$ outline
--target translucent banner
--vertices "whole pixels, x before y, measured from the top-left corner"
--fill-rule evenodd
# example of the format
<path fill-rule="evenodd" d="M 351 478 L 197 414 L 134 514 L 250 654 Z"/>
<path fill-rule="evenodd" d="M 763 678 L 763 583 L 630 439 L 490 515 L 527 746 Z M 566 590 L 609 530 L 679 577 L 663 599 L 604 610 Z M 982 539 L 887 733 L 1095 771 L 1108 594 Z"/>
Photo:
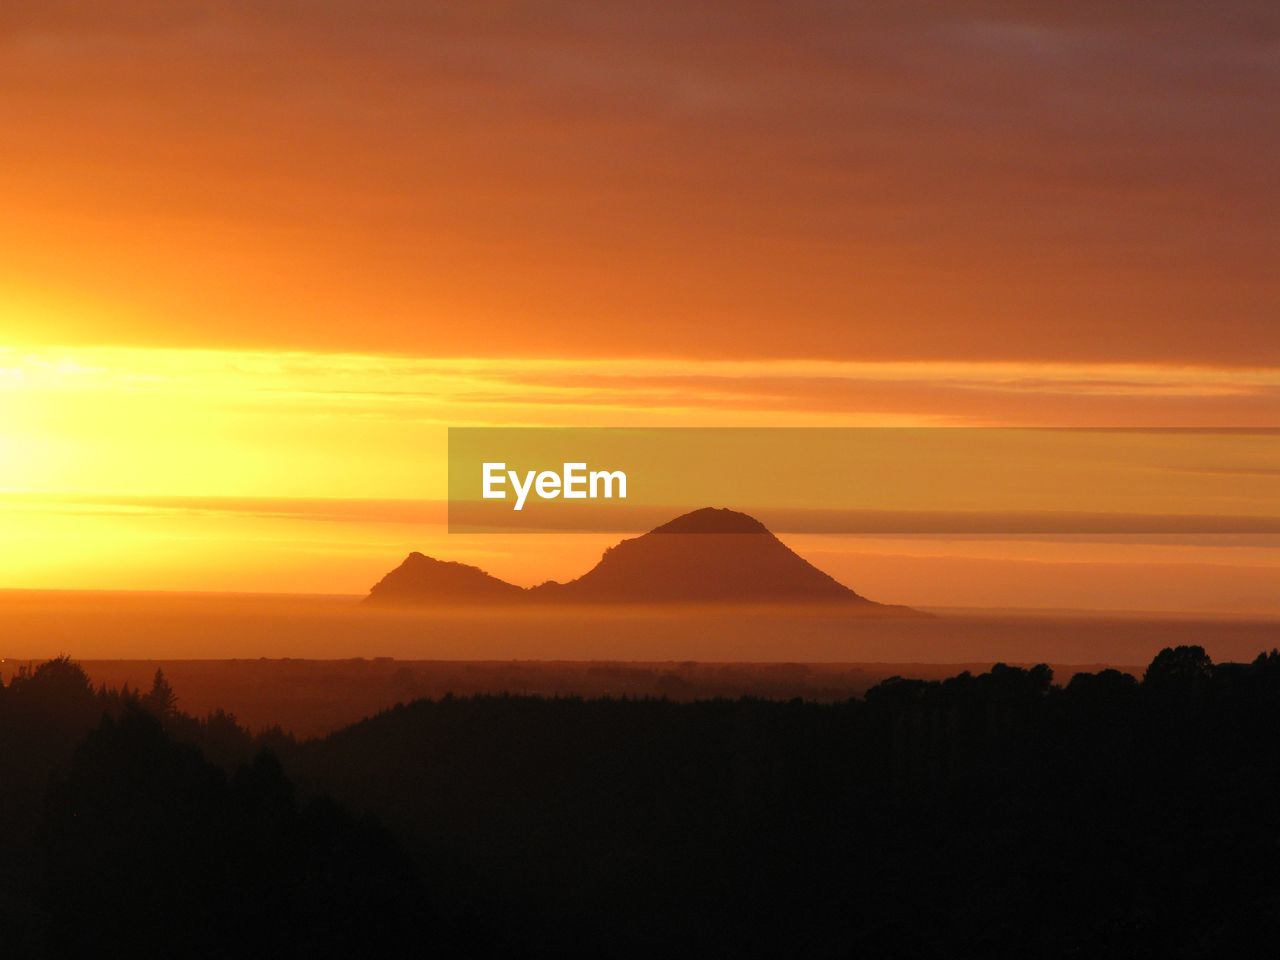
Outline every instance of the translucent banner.
<path fill-rule="evenodd" d="M 725 507 L 754 516 L 773 531 L 887 534 L 1272 534 L 1280 532 L 1280 430 L 1121 429 L 856 428 L 840 429 L 450 428 L 449 433 L 449 532 L 538 531 L 643 531 L 702 507 Z"/>

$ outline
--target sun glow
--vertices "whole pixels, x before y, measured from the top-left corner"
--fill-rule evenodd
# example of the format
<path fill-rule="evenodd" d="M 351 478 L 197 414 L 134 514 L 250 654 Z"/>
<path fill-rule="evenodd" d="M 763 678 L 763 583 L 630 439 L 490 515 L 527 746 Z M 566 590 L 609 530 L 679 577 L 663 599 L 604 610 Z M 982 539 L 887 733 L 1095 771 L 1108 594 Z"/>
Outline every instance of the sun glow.
<path fill-rule="evenodd" d="M 446 492 L 446 426 L 858 426 L 1187 424 L 1187 403 L 1195 403 L 1204 425 L 1266 425 L 1280 387 L 1280 370 L 1144 365 L 701 360 L 641 358 L 558 359 L 436 358 L 294 351 L 15 346 L 0 349 L 0 469 L 0 586 L 33 586 L 361 592 L 397 557 L 417 548 L 480 564 L 520 581 L 580 573 L 611 537 L 552 537 L 531 553 L 529 534 L 508 538 L 444 537 L 439 504 Z M 876 574 L 855 564 L 852 568 L 864 581 Z"/>

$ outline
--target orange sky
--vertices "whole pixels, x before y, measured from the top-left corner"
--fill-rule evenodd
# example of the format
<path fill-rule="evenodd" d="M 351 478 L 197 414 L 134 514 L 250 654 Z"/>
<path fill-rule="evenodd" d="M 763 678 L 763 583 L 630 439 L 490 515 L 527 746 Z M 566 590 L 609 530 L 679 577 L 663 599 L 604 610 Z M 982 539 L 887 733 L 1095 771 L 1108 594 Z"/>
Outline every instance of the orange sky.
<path fill-rule="evenodd" d="M 522 581 L 573 575 L 600 553 L 596 538 L 560 538 L 527 558 L 524 543 L 449 539 L 414 507 L 344 507 L 342 520 L 243 506 L 263 500 L 418 503 L 438 499 L 443 429 L 449 425 L 1280 425 L 1280 189 L 1274 172 L 1280 160 L 1280 16 L 1266 0 L 1150 6 L 1110 3 L 628 4 L 206 3 L 16 0 L 0 7 L 0 348 L 0 538 L 0 585 L 360 591 L 411 547 L 470 560 Z M 1007 544 L 939 543 L 852 543 L 811 543 L 854 587 L 887 600 L 1055 605 L 1178 606 L 1190 580 L 1213 583 L 1200 604 L 1254 603 L 1276 566 L 1273 548 L 1253 544 Z M 992 563 L 1022 563 L 1023 579 L 981 574 Z"/>
<path fill-rule="evenodd" d="M 927 358 L 1279 363 L 1280 237 L 1277 12 L 1270 0 L 1202 4 L 877 2 L 862 4 L 445 3 L 356 0 L 214 4 L 184 0 L 9 0 L 0 13 L 0 190 L 7 222 L 0 244 L 1 331 L 18 341 L 262 345 L 435 355 Z"/>

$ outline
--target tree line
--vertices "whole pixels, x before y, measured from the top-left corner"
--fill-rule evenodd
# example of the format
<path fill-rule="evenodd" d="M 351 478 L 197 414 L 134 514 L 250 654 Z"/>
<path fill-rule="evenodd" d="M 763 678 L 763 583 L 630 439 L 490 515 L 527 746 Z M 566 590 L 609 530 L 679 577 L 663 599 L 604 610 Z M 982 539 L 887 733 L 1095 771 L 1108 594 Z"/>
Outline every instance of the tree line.
<path fill-rule="evenodd" d="M 1280 655 L 1273 651 L 1249 663 L 1214 664 L 1199 646 L 1161 650 L 1140 678 L 1108 669 L 1055 683 L 1050 669 L 1005 667 L 934 681 L 893 678 L 839 704 L 745 698 L 694 701 L 489 695 L 415 700 L 320 739 L 298 743 L 278 729 L 252 735 L 222 711 L 191 718 L 161 672 L 147 691 L 95 689 L 78 665 L 63 657 L 0 682 L 0 917 L 11 955 L 81 956 L 113 941 L 142 956 L 457 956 L 1172 957 L 1261 956 L 1280 933 Z"/>

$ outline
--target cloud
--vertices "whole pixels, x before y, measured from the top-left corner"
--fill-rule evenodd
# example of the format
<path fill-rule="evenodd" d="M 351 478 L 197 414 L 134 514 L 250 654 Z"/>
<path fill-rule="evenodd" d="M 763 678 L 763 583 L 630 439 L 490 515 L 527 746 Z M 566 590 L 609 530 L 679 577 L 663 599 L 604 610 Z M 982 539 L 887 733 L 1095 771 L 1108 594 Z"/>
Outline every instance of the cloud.
<path fill-rule="evenodd" d="M 710 417 L 726 424 L 763 425 L 763 420 L 799 425 L 959 425 L 1273 427 L 1280 394 L 1280 369 L 1144 364 L 965 362 L 875 362 L 824 360 L 743 361 L 642 358 L 430 358 L 279 351 L 235 351 L 92 347 L 0 348 L 0 389 L 115 398 L 155 396 L 266 416 L 293 412 L 347 419 L 377 418 L 449 424 L 566 425 L 670 425 L 666 417 L 685 417 L 685 425 Z"/>
<path fill-rule="evenodd" d="M 659 5 L 551 2 L 533 12 L 503 4 L 355 2 L 213 5 L 191 2 L 19 2 L 1 13 L 0 114 L 10 138 L 0 185 L 11 227 L 0 254 L 0 296 L 35 305 L 37 315 L 0 319 L 0 333 L 89 342 L 246 345 L 419 354 L 683 355 L 696 357 L 1204 362 L 1224 365 L 1280 362 L 1275 264 L 1280 130 L 1271 117 L 1280 86 L 1275 5 L 1248 0 L 1206 4 L 931 2 Z"/>
<path fill-rule="evenodd" d="M 1280 518 L 1251 516 L 1096 513 L 1065 511 L 917 511 L 850 509 L 813 509 L 739 505 L 745 512 L 763 519 L 774 534 L 840 536 L 841 550 L 862 538 L 926 548 L 962 549 L 962 544 L 1008 543 L 1221 548 L 1229 550 L 1270 551 L 1280 545 Z M 168 523 L 189 519 L 215 522 L 236 519 L 272 522 L 273 538 L 285 538 L 287 529 L 274 523 L 292 521 L 350 526 L 351 534 L 336 533 L 334 542 L 362 548 L 376 527 L 408 527 L 437 535 L 448 525 L 450 509 L 446 500 L 420 500 L 154 495 L 21 493 L 0 493 L 0 511 L 17 511 L 29 519 L 54 514 L 74 518 L 160 519 Z M 492 524 L 493 513 L 480 513 L 472 526 L 464 509 L 455 514 L 456 533 L 514 534 L 517 545 L 525 536 L 546 533 L 605 533 L 627 536 L 644 532 L 687 510 L 689 506 L 617 505 L 594 511 L 589 503 L 576 511 L 543 514 L 542 519 L 523 525 Z"/>

